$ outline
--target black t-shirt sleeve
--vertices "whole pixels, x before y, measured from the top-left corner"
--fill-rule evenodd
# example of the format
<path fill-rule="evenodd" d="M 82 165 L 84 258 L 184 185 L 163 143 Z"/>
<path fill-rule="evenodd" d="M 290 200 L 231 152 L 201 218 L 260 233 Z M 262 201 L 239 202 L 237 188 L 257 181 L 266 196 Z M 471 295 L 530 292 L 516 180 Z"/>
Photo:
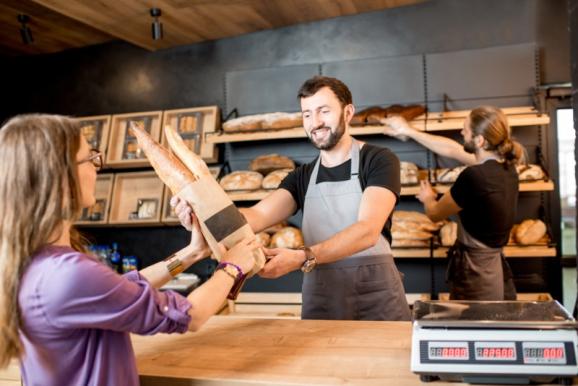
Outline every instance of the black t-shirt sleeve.
<path fill-rule="evenodd" d="M 399 200 L 401 188 L 400 175 L 400 162 L 397 156 L 387 148 L 383 148 L 366 144 L 364 147 L 367 147 L 366 159 L 362 160 L 364 165 L 362 169 L 362 179 L 366 180 L 361 182 L 364 188 L 371 186 L 383 187 L 394 193 Z"/>
<path fill-rule="evenodd" d="M 297 210 L 303 209 L 304 203 L 304 199 L 306 190 L 309 182 L 310 176 L 310 164 L 305 164 L 298 167 L 289 173 L 284 179 L 279 186 L 280 189 L 285 189 L 290 193 L 297 204 Z"/>
<path fill-rule="evenodd" d="M 473 168 L 470 167 L 463 170 L 458 177 L 453 185 L 450 190 L 451 195 L 453 199 L 460 208 L 464 208 L 468 207 L 468 202 L 472 197 L 472 193 L 476 191 L 477 180 Z"/>

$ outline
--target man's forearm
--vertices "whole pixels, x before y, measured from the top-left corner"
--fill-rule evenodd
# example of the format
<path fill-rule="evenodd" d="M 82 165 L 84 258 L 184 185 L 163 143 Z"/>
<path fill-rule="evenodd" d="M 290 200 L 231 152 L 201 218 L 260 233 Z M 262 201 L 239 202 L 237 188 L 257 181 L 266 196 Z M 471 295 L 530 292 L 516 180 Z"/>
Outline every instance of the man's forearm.
<path fill-rule="evenodd" d="M 329 239 L 310 247 L 317 259 L 317 262 L 321 264 L 337 261 L 373 246 L 377 243 L 380 233 L 375 231 L 371 226 L 364 222 L 358 222 L 337 233 Z"/>

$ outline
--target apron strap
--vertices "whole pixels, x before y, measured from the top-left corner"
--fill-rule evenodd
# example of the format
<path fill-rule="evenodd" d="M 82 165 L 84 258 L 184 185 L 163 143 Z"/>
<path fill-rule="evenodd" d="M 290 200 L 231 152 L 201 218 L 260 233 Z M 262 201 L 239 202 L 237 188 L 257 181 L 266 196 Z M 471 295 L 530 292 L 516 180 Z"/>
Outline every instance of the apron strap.
<path fill-rule="evenodd" d="M 358 179 L 359 170 L 360 148 L 358 141 L 352 137 L 352 144 L 350 152 L 351 166 L 350 179 Z M 317 178 L 321 161 L 321 155 L 319 155 L 316 162 L 309 181 L 308 188 L 309 188 L 317 183 Z"/>

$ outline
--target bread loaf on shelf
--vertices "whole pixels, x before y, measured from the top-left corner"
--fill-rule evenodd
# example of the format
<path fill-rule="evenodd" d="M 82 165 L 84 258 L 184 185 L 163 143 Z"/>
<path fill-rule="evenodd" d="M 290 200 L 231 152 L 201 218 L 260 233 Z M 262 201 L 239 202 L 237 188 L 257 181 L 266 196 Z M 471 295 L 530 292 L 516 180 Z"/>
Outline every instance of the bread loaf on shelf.
<path fill-rule="evenodd" d="M 540 165 L 533 164 L 526 165 L 516 165 L 518 176 L 520 181 L 534 181 L 541 180 L 545 179 L 545 174 Z"/>
<path fill-rule="evenodd" d="M 293 169 L 279 169 L 281 170 L 276 170 L 268 174 L 263 178 L 262 185 L 262 189 L 277 189 L 283 180 L 288 174 Z"/>
<path fill-rule="evenodd" d="M 409 162 L 402 161 L 400 164 L 400 179 L 402 185 L 414 185 L 418 184 L 418 168 L 416 164 Z"/>
<path fill-rule="evenodd" d="M 258 172 L 264 175 L 276 170 L 283 169 L 294 169 L 295 165 L 294 161 L 289 158 L 289 157 L 273 153 L 259 156 L 252 160 L 249 165 L 249 169 L 252 171 Z"/>
<path fill-rule="evenodd" d="M 224 190 L 228 191 L 251 190 L 257 190 L 261 188 L 263 178 L 262 174 L 252 171 L 236 171 L 225 176 L 221 179 L 220 184 Z"/>
<path fill-rule="evenodd" d="M 547 230 L 545 223 L 538 219 L 526 219 L 516 227 L 515 234 L 515 239 L 517 243 L 524 245 L 534 244 L 541 240 L 546 234 Z"/>
<path fill-rule="evenodd" d="M 239 132 L 246 132 L 264 130 L 279 130 L 292 128 L 302 126 L 302 116 L 301 112 L 292 113 L 280 112 L 273 112 L 275 113 L 270 113 L 250 115 L 237 118 L 231 119 L 223 123 L 222 127 L 224 132 L 230 133 Z"/>
<path fill-rule="evenodd" d="M 274 234 L 271 238 L 270 244 L 270 248 L 285 248 L 296 249 L 302 247 L 304 243 L 303 237 L 301 231 L 297 228 L 288 226 L 283 228 Z"/>
<path fill-rule="evenodd" d="M 446 168 L 436 169 L 435 172 L 436 181 L 440 183 L 454 183 L 457 179 L 459 175 L 467 166 L 458 166 L 453 168 Z"/>
<path fill-rule="evenodd" d="M 425 106 L 419 105 L 410 105 L 406 106 L 398 105 L 392 105 L 385 108 L 377 106 L 370 107 L 355 114 L 350 123 L 352 126 L 361 125 L 381 125 L 383 119 L 395 115 L 400 115 L 408 121 L 410 121 L 427 112 Z"/>

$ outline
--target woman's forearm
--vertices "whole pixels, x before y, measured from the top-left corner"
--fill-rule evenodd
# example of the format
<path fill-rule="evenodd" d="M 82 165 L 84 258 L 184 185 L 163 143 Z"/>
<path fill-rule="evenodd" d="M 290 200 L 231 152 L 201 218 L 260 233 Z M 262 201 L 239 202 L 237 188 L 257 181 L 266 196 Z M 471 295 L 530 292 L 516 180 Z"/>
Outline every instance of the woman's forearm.
<path fill-rule="evenodd" d="M 200 251 L 194 250 L 192 246 L 189 245 L 163 260 L 139 271 L 140 275 L 144 277 L 155 288 L 159 288 L 161 287 L 173 278 L 169 270 L 171 267 L 178 266 L 178 262 L 174 263 L 170 268 L 169 266 L 170 262 L 166 260 L 170 259 L 168 258 L 181 260 L 180 261 L 181 266 L 176 268 L 176 271 L 185 270 L 198 261 L 204 258 L 206 255 L 205 251 Z"/>

